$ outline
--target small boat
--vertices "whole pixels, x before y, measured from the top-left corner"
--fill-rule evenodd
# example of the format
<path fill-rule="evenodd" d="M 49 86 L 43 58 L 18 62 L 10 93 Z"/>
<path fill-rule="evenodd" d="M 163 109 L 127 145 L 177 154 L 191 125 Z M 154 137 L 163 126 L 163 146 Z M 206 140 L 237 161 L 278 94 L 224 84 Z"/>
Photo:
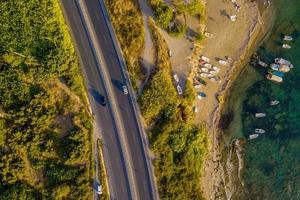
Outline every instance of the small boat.
<path fill-rule="evenodd" d="M 199 92 L 198 95 L 198 99 L 202 99 L 206 97 L 206 94 L 203 92 Z"/>
<path fill-rule="evenodd" d="M 221 69 L 215 66 L 213 66 L 212 69 L 217 72 L 221 71 L 219 70 Z"/>
<path fill-rule="evenodd" d="M 281 58 L 275 58 L 275 63 L 282 65 L 283 64 L 290 66 L 291 64 L 291 62 L 285 59 Z"/>
<path fill-rule="evenodd" d="M 206 32 L 205 31 L 204 36 L 208 38 L 213 38 L 214 36 L 212 33 Z"/>
<path fill-rule="evenodd" d="M 206 62 L 209 63 L 210 61 L 210 59 L 204 56 L 199 57 Z"/>
<path fill-rule="evenodd" d="M 258 60 L 258 65 L 262 66 L 263 67 L 267 67 L 268 65 L 268 64 L 260 60 Z"/>
<path fill-rule="evenodd" d="M 179 95 L 182 95 L 182 90 L 180 86 L 178 84 L 177 86 L 177 90 Z"/>
<path fill-rule="evenodd" d="M 291 46 L 287 44 L 283 44 L 282 47 L 282 48 L 287 49 L 291 49 Z"/>
<path fill-rule="evenodd" d="M 208 76 L 206 77 L 211 78 L 215 76 L 212 74 L 208 74 Z"/>
<path fill-rule="evenodd" d="M 215 75 L 219 73 L 220 72 L 216 71 L 213 70 L 209 72 L 214 75 Z"/>
<path fill-rule="evenodd" d="M 193 108 L 193 112 L 197 113 L 198 111 L 198 109 L 195 105 Z"/>
<path fill-rule="evenodd" d="M 276 100 L 272 101 L 271 100 L 270 105 L 273 106 L 278 105 L 280 102 Z"/>
<path fill-rule="evenodd" d="M 199 63 L 200 65 L 204 66 L 207 62 L 203 60 L 200 60 Z"/>
<path fill-rule="evenodd" d="M 273 71 L 272 74 L 273 75 L 280 77 L 283 77 L 284 75 L 284 73 L 280 71 Z"/>
<path fill-rule="evenodd" d="M 288 41 L 292 41 L 293 39 L 293 37 L 291 36 L 285 35 L 283 39 L 283 40 Z"/>
<path fill-rule="evenodd" d="M 213 82 L 217 82 L 217 79 L 214 77 L 208 79 Z"/>
<path fill-rule="evenodd" d="M 280 65 L 275 63 L 272 63 L 270 66 L 271 69 L 277 71 L 279 70 Z"/>
<path fill-rule="evenodd" d="M 203 65 L 205 66 L 204 67 L 208 68 L 209 69 L 213 68 L 212 67 L 212 64 L 207 63 Z"/>
<path fill-rule="evenodd" d="M 201 89 L 202 87 L 202 85 L 201 84 L 198 84 L 194 85 L 194 88 L 197 89 Z"/>
<path fill-rule="evenodd" d="M 207 73 L 201 73 L 200 76 L 203 77 L 208 77 L 209 74 Z"/>
<path fill-rule="evenodd" d="M 257 113 L 256 112 L 255 117 L 259 118 L 264 117 L 267 115 L 264 113 Z"/>
<path fill-rule="evenodd" d="M 177 74 L 175 73 L 174 72 L 173 77 L 176 82 L 179 82 L 179 78 Z"/>
<path fill-rule="evenodd" d="M 228 64 L 228 62 L 224 60 L 220 60 L 218 61 L 221 65 L 225 65 L 224 66 Z"/>
<path fill-rule="evenodd" d="M 255 129 L 255 133 L 258 134 L 262 134 L 266 132 L 265 130 L 261 129 Z"/>
<path fill-rule="evenodd" d="M 253 134 L 249 135 L 249 140 L 255 139 L 259 137 L 259 134 Z"/>
<path fill-rule="evenodd" d="M 277 76 L 270 73 L 266 75 L 266 78 L 269 80 L 274 81 L 280 83 L 283 81 L 282 77 Z"/>
<path fill-rule="evenodd" d="M 204 72 L 208 73 L 209 71 L 209 69 L 207 68 L 203 68 L 205 67 L 201 68 L 201 71 Z"/>

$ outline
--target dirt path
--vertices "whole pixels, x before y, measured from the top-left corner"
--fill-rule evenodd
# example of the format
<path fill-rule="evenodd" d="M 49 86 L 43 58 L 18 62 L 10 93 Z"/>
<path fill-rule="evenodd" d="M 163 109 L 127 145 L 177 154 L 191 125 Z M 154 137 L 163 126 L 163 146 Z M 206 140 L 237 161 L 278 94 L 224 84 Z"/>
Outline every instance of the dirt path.
<path fill-rule="evenodd" d="M 141 85 L 139 89 L 139 95 L 142 92 L 145 85 L 148 81 L 149 78 L 151 74 L 151 72 L 154 68 L 155 64 L 155 54 L 154 56 L 155 51 L 153 47 L 153 42 L 151 36 L 150 29 L 149 31 L 148 21 L 149 17 L 154 17 L 154 14 L 151 9 L 149 4 L 148 4 L 147 0 L 139 0 L 140 7 L 141 9 L 144 27 L 145 33 L 145 45 L 144 50 L 141 57 L 141 61 L 143 66 L 143 68 L 146 73 L 146 77 L 144 81 Z"/>

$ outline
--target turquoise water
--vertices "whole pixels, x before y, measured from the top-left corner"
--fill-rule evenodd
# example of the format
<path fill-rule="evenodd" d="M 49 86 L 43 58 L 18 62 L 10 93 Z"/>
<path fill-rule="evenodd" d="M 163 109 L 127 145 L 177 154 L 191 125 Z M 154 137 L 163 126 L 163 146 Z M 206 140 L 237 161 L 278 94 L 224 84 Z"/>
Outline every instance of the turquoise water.
<path fill-rule="evenodd" d="M 243 114 L 235 116 L 234 122 L 231 127 L 231 132 L 234 137 L 240 134 L 246 137 L 253 133 L 255 128 L 262 128 L 267 132 L 258 138 L 247 142 L 245 147 L 246 151 L 245 156 L 245 171 L 243 176 L 245 183 L 245 193 L 251 199 L 284 200 L 300 200 L 300 0 L 276 0 L 275 5 L 277 10 L 274 29 L 269 39 L 259 48 L 258 52 L 262 59 L 270 63 L 276 57 L 282 57 L 292 61 L 295 67 L 290 72 L 285 75 L 283 83 L 279 84 L 274 82 L 269 81 L 263 78 L 266 70 L 261 68 L 249 67 L 238 79 L 229 103 L 235 104 L 234 108 L 235 112 Z M 293 48 L 288 50 L 281 49 L 283 34 L 292 35 L 296 39 L 289 43 Z M 263 112 L 268 115 L 264 118 L 254 118 L 255 112 Z M 270 106 L 269 103 L 272 100 L 280 100 L 279 106 Z"/>

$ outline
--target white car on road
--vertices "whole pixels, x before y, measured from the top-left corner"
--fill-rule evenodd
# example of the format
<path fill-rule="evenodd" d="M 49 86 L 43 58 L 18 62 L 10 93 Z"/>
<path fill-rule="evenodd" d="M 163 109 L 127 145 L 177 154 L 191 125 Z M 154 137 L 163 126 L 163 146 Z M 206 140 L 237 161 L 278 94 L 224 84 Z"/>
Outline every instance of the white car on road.
<path fill-rule="evenodd" d="M 128 93 L 128 89 L 126 85 L 124 85 L 122 86 L 123 92 L 126 96 Z"/>

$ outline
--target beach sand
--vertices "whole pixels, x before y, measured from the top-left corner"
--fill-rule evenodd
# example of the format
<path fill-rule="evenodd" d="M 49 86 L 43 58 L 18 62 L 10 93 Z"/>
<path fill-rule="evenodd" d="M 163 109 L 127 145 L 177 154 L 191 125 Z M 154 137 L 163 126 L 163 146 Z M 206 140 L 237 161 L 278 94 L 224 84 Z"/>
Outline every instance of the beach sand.
<path fill-rule="evenodd" d="M 256 2 L 252 2 L 245 0 L 239 0 L 236 2 L 242 6 L 239 12 L 236 11 L 231 1 L 207 1 L 207 31 L 213 34 L 214 38 L 204 40 L 201 54 L 211 59 L 210 63 L 222 69 L 219 74 L 222 83 L 214 83 L 207 80 L 207 86 L 198 91 L 206 93 L 207 97 L 201 100 L 198 100 L 196 105 L 198 109 L 196 116 L 195 122 L 201 124 L 207 124 L 209 133 L 210 145 L 210 152 L 205 162 L 204 173 L 201 180 L 203 196 L 207 199 L 230 199 L 231 194 L 227 193 L 227 189 L 221 188 L 223 183 L 227 188 L 226 180 L 224 180 L 224 172 L 220 164 L 220 158 L 223 142 L 221 137 L 218 133 L 218 127 L 222 106 L 219 102 L 217 97 L 221 96 L 226 100 L 226 95 L 230 94 L 230 89 L 231 85 L 257 46 L 271 26 L 270 20 L 273 14 L 271 6 L 261 3 L 265 0 L 260 0 L 260 7 L 257 6 Z M 225 56 L 233 59 L 233 63 L 231 63 L 227 66 L 223 66 L 218 63 L 219 59 L 225 60 Z M 229 20 L 229 15 L 237 14 L 237 21 L 233 22 Z M 263 15 L 262 14 L 259 10 L 264 10 Z M 261 5 L 266 5 L 262 9 Z"/>

